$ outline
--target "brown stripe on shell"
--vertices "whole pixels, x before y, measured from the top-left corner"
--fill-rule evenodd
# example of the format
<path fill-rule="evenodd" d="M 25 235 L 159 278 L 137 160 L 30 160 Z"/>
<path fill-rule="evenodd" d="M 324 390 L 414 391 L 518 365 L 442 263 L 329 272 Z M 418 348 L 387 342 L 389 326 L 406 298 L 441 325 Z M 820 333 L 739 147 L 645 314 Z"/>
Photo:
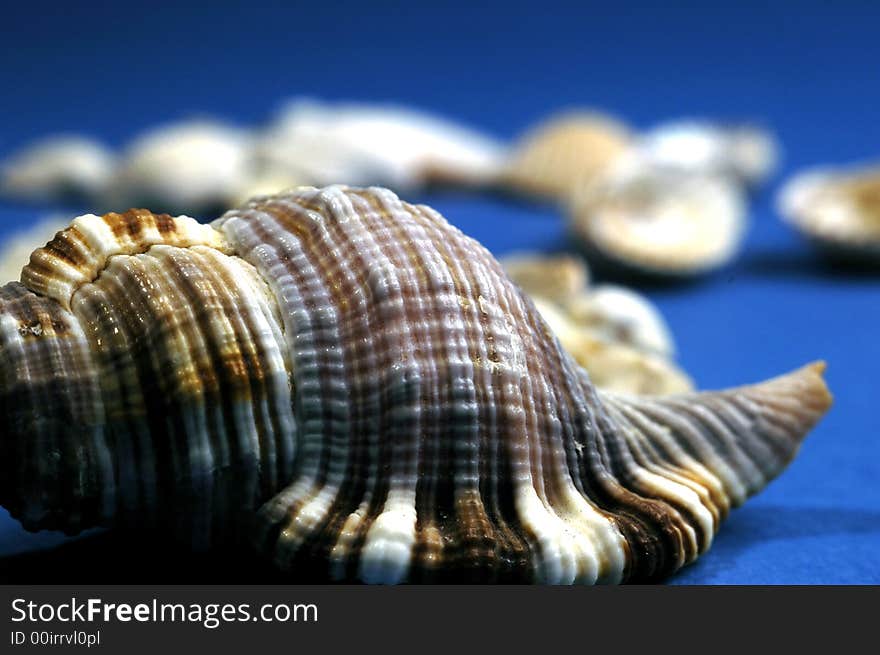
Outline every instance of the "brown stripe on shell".
<path fill-rule="evenodd" d="M 52 327 L 66 320 L 77 329 L 81 348 L 90 353 L 89 364 L 78 364 L 73 353 L 48 351 L 23 359 L 46 367 L 69 362 L 75 367 L 57 373 L 53 386 L 70 397 L 91 381 L 100 402 L 101 415 L 91 419 L 100 429 L 113 456 L 104 475 L 104 506 L 101 521 L 136 528 L 165 526 L 195 546 L 201 547 L 238 536 L 255 507 L 275 493 L 292 474 L 296 430 L 291 407 L 289 365 L 276 302 L 251 265 L 228 255 L 221 233 L 192 219 L 132 210 L 123 214 L 81 217 L 33 256 L 22 277 L 47 298 L 27 293 L 61 317 L 27 325 L 54 349 L 63 351 L 65 342 Z M 63 397 L 55 410 L 60 417 L 76 401 Z M 53 522 L 78 530 L 80 520 L 51 518 Z M 33 394 L 41 388 L 32 374 L 23 388 Z M 11 314 L 15 306 L 4 302 L 4 312 Z M 13 348 L 7 344 L 2 353 L 6 358 Z M 46 461 L 45 454 L 27 461 Z"/>
<path fill-rule="evenodd" d="M 163 214 L 157 215 L 142 209 L 132 209 L 122 213 L 109 213 L 103 216 L 86 215 L 76 218 L 68 229 L 61 232 L 46 246 L 35 251 L 22 271 L 21 282 L 32 291 L 53 299 L 69 309 L 72 296 L 79 287 L 95 279 L 111 257 L 118 255 L 131 255 L 144 252 L 154 245 L 167 245 L 179 247 L 202 245 L 225 250 L 225 245 L 216 231 L 185 216 L 173 217 Z"/>

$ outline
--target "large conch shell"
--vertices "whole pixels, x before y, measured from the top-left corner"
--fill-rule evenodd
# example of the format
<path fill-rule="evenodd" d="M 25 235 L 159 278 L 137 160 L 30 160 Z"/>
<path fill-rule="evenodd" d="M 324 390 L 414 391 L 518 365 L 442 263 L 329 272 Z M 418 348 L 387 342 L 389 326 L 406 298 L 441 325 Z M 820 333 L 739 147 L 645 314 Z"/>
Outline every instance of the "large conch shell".
<path fill-rule="evenodd" d="M 798 174 L 785 184 L 778 196 L 778 208 L 784 219 L 830 253 L 876 262 L 880 262 L 880 166 L 874 165 L 856 170 L 814 170 Z"/>
<path fill-rule="evenodd" d="M 427 207 L 407 204 L 385 189 L 307 188 L 252 200 L 209 225 L 141 210 L 80 218 L 32 257 L 19 282 L 0 288 L 0 502 L 29 529 L 58 528 L 75 532 L 96 524 L 169 530 L 198 548 L 225 542 L 246 530 L 279 569 L 373 582 L 453 580 L 570 583 L 645 581 L 663 578 L 707 550 L 722 518 L 781 471 L 831 402 L 817 363 L 759 385 L 720 392 L 649 398 L 599 393 L 554 337 L 530 301 L 509 280 L 488 252 Z"/>

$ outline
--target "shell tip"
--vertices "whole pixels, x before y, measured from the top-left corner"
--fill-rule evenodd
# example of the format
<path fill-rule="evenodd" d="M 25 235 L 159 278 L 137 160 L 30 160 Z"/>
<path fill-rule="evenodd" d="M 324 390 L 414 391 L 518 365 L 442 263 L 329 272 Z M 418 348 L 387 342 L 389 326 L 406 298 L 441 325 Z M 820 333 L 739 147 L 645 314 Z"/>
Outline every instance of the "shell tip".
<path fill-rule="evenodd" d="M 817 414 L 817 418 L 827 412 L 833 403 L 834 398 L 829 389 L 824 376 L 827 366 L 826 360 L 816 360 L 805 365 L 779 379 L 783 386 L 789 386 L 793 384 L 795 388 L 799 389 L 798 395 L 804 399 L 805 404 Z"/>

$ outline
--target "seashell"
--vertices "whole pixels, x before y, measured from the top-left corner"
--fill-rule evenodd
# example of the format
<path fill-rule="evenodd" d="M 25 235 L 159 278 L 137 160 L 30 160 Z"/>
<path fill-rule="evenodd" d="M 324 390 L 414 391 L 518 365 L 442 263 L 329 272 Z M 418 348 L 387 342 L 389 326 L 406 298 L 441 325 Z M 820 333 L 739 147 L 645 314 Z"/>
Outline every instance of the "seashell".
<path fill-rule="evenodd" d="M 621 366 L 603 371 L 595 368 L 600 360 L 593 353 L 603 343 L 616 344 L 622 348 L 629 347 L 670 360 L 675 354 L 673 339 L 661 315 L 649 300 L 634 291 L 613 285 L 587 286 L 589 274 L 583 259 L 565 255 L 547 255 L 522 252 L 504 257 L 501 262 L 508 276 L 531 297 L 564 346 L 589 373 L 599 386 L 611 376 L 633 379 Z M 625 389 L 634 392 L 647 388 L 670 388 L 677 392 L 692 388 L 685 375 L 669 363 L 662 369 L 674 383 L 656 385 L 640 381 L 638 385 Z M 639 370 L 657 370 L 656 366 L 643 367 L 639 362 Z M 635 352 L 630 360 L 639 360 L 639 354 Z"/>
<path fill-rule="evenodd" d="M 745 231 L 745 201 L 737 186 L 721 178 L 684 175 L 645 165 L 636 159 L 627 159 L 612 172 L 577 190 L 572 197 L 569 220 L 572 233 L 594 261 L 608 264 L 638 273 L 675 276 L 700 274 L 724 265 L 736 254 Z"/>
<path fill-rule="evenodd" d="M 0 168 L 0 192 L 6 196 L 41 200 L 66 196 L 89 197 L 103 190 L 111 177 L 116 158 L 100 143 L 84 137 L 63 135 L 45 138 L 30 145 L 6 159 Z"/>
<path fill-rule="evenodd" d="M 253 139 L 249 132 L 217 122 L 199 119 L 179 122 L 151 130 L 134 140 L 127 149 L 106 204 L 114 205 L 149 202 L 167 211 L 198 211 L 227 205 L 229 190 L 238 186 L 253 173 L 254 162 Z"/>
<path fill-rule="evenodd" d="M 637 146 L 640 156 L 652 165 L 686 174 L 725 177 L 735 182 L 750 186 L 755 186 L 767 180 L 776 168 L 779 157 L 779 147 L 772 133 L 755 125 L 741 124 L 728 125 L 696 120 L 684 120 L 662 124 L 641 135 Z"/>
<path fill-rule="evenodd" d="M 641 348 L 626 340 L 631 336 L 624 332 L 615 332 L 612 325 L 601 323 L 584 325 L 563 307 L 539 297 L 532 297 L 534 304 L 566 352 L 572 356 L 576 362 L 586 370 L 593 384 L 600 389 L 632 394 L 667 395 L 693 391 L 694 385 L 690 377 L 672 362 L 670 356 Z M 589 294 L 582 299 L 585 304 L 589 303 Z"/>
<path fill-rule="evenodd" d="M 785 184 L 778 196 L 777 203 L 779 211 L 785 219 L 815 242 L 832 253 L 878 261 L 880 257 L 880 167 L 870 166 L 851 170 L 839 169 L 815 170 L 799 174 Z"/>
<path fill-rule="evenodd" d="M 653 353 L 669 359 L 675 355 L 674 341 L 664 320 L 655 306 L 642 295 L 621 286 L 606 284 L 594 287 L 587 293 L 570 299 L 564 306 L 570 317 L 579 325 L 603 335 L 605 338 L 630 345 L 644 352 Z"/>
<path fill-rule="evenodd" d="M 249 524 L 257 547 L 281 570 L 372 582 L 444 580 L 570 582 L 646 581 L 664 577 L 706 551 L 722 518 L 781 471 L 831 402 L 818 363 L 762 384 L 718 392 L 648 399 L 600 392 L 560 346 L 536 310 L 487 252 L 428 207 L 405 204 L 388 190 L 330 187 L 257 198 L 208 225 L 140 210 L 80 218 L 32 257 L 21 279 L 0 289 L 0 413 L 5 428 L 0 443 L 0 502 L 29 529 L 56 527 L 74 531 L 97 524 L 168 530 L 198 547 L 226 541 Z"/>
<path fill-rule="evenodd" d="M 557 199 L 567 199 L 573 190 L 602 176 L 615 165 L 621 156 L 628 152 L 633 143 L 633 137 L 625 126 L 617 120 L 602 114 L 582 111 L 558 115 L 540 124 L 522 137 L 512 153 L 501 179 L 503 185 L 520 192 Z"/>
<path fill-rule="evenodd" d="M 27 263 L 32 252 L 37 248 L 50 242 L 54 235 L 69 226 L 69 218 L 53 215 L 44 218 L 28 228 L 20 230 L 6 237 L 0 245 L 0 284 L 20 278 L 22 269 Z"/>
<path fill-rule="evenodd" d="M 549 255 L 523 252 L 507 255 L 501 261 L 505 272 L 524 292 L 534 297 L 540 297 L 558 303 L 563 303 L 584 293 L 588 287 L 589 272 L 583 259 L 567 255 Z"/>
<path fill-rule="evenodd" d="M 340 182 L 352 184 L 381 184 L 401 190 L 412 190 L 430 183 L 451 181 L 477 186 L 496 176 L 506 151 L 498 142 L 474 131 L 432 115 L 397 106 L 353 103 L 327 104 L 311 100 L 296 100 L 286 106 L 261 140 L 260 149 L 263 165 L 273 175 L 280 174 L 319 185 Z"/>
<path fill-rule="evenodd" d="M 307 185 L 305 180 L 294 178 L 279 171 L 272 172 L 259 172 L 243 180 L 235 186 L 229 195 L 228 207 L 236 207 L 247 202 L 251 198 L 256 196 L 273 195 L 295 187 Z"/>

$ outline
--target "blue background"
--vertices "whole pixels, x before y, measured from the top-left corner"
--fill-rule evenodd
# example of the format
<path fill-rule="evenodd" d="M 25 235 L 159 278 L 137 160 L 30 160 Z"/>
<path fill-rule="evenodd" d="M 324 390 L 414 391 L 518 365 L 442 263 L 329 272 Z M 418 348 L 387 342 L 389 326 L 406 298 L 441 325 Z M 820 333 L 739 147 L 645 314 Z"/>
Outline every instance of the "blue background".
<path fill-rule="evenodd" d="M 806 165 L 880 158 L 880 10 L 876 3 L 624 3 L 446 4 L 436 7 L 388 2 L 283 4 L 176 3 L 178 8 L 128 2 L 121 6 L 27 2 L 4 6 L 0 44 L 0 156 L 49 132 L 78 130 L 119 146 L 140 131 L 166 121 L 206 113 L 247 125 L 264 121 L 281 100 L 298 94 L 330 99 L 395 100 L 438 112 L 510 139 L 552 111 L 571 106 L 596 106 L 618 114 L 639 128 L 680 116 L 759 119 L 776 130 L 786 151 L 780 176 L 756 196 L 744 253 L 732 266 L 694 284 L 646 288 L 668 319 L 679 344 L 681 362 L 703 388 L 723 387 L 769 377 L 820 357 L 829 361 L 828 379 L 837 401 L 786 474 L 728 519 L 709 554 L 671 580 L 676 583 L 880 583 L 880 421 L 878 384 L 880 308 L 880 273 L 824 264 L 774 213 L 771 196 L 780 179 Z M 421 197 L 499 255 L 517 248 L 565 248 L 562 218 L 552 207 L 445 193 Z M 56 536 L 25 534 L 5 513 L 0 513 L 0 554 L 17 553 L 59 541 Z M 0 203 L 0 236 L 44 213 L 45 208 Z"/>

